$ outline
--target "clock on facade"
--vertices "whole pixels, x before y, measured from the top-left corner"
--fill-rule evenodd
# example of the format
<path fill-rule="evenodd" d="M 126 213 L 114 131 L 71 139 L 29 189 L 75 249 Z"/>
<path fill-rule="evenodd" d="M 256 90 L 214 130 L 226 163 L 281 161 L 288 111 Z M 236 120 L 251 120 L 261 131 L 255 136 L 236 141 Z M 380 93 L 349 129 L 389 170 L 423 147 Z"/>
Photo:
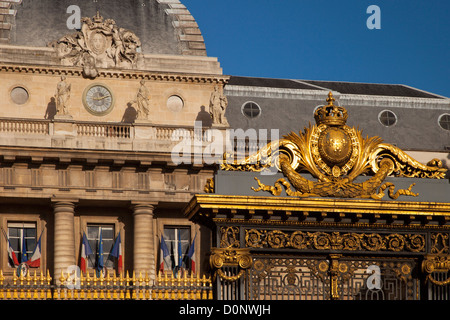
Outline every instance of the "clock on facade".
<path fill-rule="evenodd" d="M 114 102 L 114 98 L 112 92 L 109 88 L 104 85 L 98 84 L 92 84 L 86 88 L 83 94 L 83 102 L 85 107 L 91 114 L 98 115 L 104 115 L 108 113 L 112 110 Z"/>

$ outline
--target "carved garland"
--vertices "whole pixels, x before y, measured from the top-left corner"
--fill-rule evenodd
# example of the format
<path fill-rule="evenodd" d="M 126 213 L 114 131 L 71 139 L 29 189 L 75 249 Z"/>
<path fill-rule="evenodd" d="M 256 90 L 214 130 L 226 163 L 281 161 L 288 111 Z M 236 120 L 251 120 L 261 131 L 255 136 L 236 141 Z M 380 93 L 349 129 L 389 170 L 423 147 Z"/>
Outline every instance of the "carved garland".
<path fill-rule="evenodd" d="M 326 250 L 334 250 L 355 251 L 359 250 L 376 251 L 389 251 L 398 252 L 402 251 L 419 252 L 424 252 L 426 243 L 425 237 L 420 234 L 396 234 L 398 233 L 384 235 L 375 233 L 370 234 L 362 233 L 318 232 L 311 232 L 295 231 L 291 233 L 278 230 L 265 230 L 249 229 L 245 231 L 245 241 L 246 247 L 253 248 L 271 248 L 275 249 L 286 248 L 291 248 L 301 250 L 305 249 Z"/>

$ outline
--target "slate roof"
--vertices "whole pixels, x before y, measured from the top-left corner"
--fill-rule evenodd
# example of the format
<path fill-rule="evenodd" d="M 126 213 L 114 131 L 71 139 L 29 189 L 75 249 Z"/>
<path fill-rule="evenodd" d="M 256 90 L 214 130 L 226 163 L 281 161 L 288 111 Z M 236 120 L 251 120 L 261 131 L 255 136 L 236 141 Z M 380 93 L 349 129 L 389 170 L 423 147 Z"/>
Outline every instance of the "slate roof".
<path fill-rule="evenodd" d="M 373 96 L 373 99 L 363 99 L 346 100 L 344 105 L 350 114 L 346 125 L 362 128 L 364 135 L 381 137 L 385 141 L 396 145 L 404 150 L 415 150 L 439 152 L 448 152 L 450 145 L 450 131 L 439 126 L 439 118 L 444 114 L 450 114 L 450 99 L 401 84 L 379 84 L 323 81 L 279 79 L 231 76 L 229 83 L 224 87 L 229 103 L 225 114 L 232 129 L 253 129 L 257 131 L 261 129 L 278 129 L 281 136 L 292 131 L 297 132 L 311 123 L 315 123 L 313 116 L 314 108 L 325 103 L 324 99 L 329 91 L 335 91 L 348 97 L 354 95 Z M 253 118 L 246 117 L 242 111 L 244 105 L 250 101 L 254 103 L 260 108 L 260 114 Z M 379 120 L 380 113 L 386 110 L 394 113 L 397 121 L 393 126 L 384 126 Z M 232 88 L 242 86 L 236 91 Z M 448 163 L 450 158 L 444 160 Z M 338 99 L 338 103 L 343 102 Z"/>
<path fill-rule="evenodd" d="M 445 97 L 411 87 L 401 84 L 385 84 L 332 81 L 303 80 L 287 79 L 280 79 L 253 77 L 231 76 L 228 85 L 252 86 L 274 88 L 301 89 L 335 91 L 345 94 L 372 95 L 405 97 L 426 98 L 433 98 L 444 99 Z"/>
<path fill-rule="evenodd" d="M 140 38 L 142 53 L 147 54 L 197 55 L 206 56 L 206 51 L 204 41 L 197 23 L 185 6 L 177 0 L 148 0 L 144 1 L 132 0 L 97 0 L 93 1 L 53 0 L 1 0 L 8 9 L 0 10 L 0 43 L 5 43 L 35 47 L 46 47 L 48 43 L 60 39 L 62 36 L 76 32 L 68 29 L 67 21 L 70 16 L 66 10 L 72 5 L 79 6 L 81 17 L 95 17 L 97 10 L 104 19 L 113 19 L 119 27 L 131 30 Z M 8 32 L 1 30 L 4 12 L 11 12 L 8 24 Z"/>
<path fill-rule="evenodd" d="M 288 79 L 284 79 L 264 78 L 251 77 L 231 76 L 230 81 L 229 79 L 228 85 L 250 86 L 263 87 L 275 88 L 298 89 L 321 90 L 323 90 L 315 86 L 306 83 Z"/>
<path fill-rule="evenodd" d="M 400 84 L 384 84 L 364 83 L 327 81 L 301 80 L 304 82 L 325 88 L 345 94 L 354 94 L 371 95 L 390 96 L 413 97 L 422 98 L 444 98 L 444 97 L 430 93 L 410 87 Z"/>

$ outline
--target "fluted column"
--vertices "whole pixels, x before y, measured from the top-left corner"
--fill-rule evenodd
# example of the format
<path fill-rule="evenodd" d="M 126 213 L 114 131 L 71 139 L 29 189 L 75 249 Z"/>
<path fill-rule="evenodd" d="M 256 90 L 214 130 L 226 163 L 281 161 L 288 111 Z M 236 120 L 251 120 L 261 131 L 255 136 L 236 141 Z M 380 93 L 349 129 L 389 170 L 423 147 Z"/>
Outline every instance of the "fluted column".
<path fill-rule="evenodd" d="M 66 273 L 67 266 L 76 265 L 75 251 L 74 222 L 74 210 L 76 201 L 68 200 L 52 200 L 54 211 L 54 279 L 56 283 L 59 283 L 59 279 L 62 271 Z"/>
<path fill-rule="evenodd" d="M 155 203 L 138 202 L 132 203 L 132 207 L 134 220 L 134 250 L 133 263 L 136 273 L 142 272 L 142 274 L 148 273 L 150 279 L 155 279 L 155 263 L 154 240 L 153 219 L 154 215 Z"/>

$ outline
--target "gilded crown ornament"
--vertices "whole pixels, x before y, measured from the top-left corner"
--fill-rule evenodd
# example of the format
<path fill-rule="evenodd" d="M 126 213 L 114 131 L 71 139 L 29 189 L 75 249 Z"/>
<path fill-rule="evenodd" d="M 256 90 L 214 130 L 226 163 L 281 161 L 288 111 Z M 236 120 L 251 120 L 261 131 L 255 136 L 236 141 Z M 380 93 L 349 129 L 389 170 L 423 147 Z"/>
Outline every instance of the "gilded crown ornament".
<path fill-rule="evenodd" d="M 335 105 L 335 99 L 330 91 L 327 100 L 327 105 L 318 108 L 314 114 L 316 125 L 311 125 L 299 134 L 292 132 L 281 139 L 270 143 L 245 159 L 231 162 L 227 161 L 229 155 L 225 154 L 221 169 L 235 171 L 261 171 L 275 167 L 284 174 L 285 178 L 278 179 L 273 186 L 264 185 L 256 176 L 258 188 L 252 188 L 255 192 L 267 191 L 275 195 L 280 195 L 284 187 L 288 196 L 308 197 L 312 196 L 350 198 L 365 198 L 380 199 L 384 197 L 386 189 L 390 198 L 395 199 L 402 195 L 409 196 L 418 196 L 412 190 L 414 183 L 407 189 L 395 190 L 394 184 L 383 180 L 388 176 L 428 178 L 443 179 L 447 170 L 443 168 L 440 160 L 434 159 L 426 165 L 420 163 L 398 148 L 390 144 L 384 143 L 380 137 L 362 137 L 362 131 L 346 125 L 348 115 L 347 110 L 343 107 Z M 317 181 L 309 180 L 302 176 L 299 172 L 309 172 Z M 360 175 L 368 176 L 366 181 L 359 183 L 352 182 Z"/>
<path fill-rule="evenodd" d="M 335 99 L 330 91 L 326 100 L 328 103 L 327 105 L 319 107 L 314 113 L 314 117 L 317 125 L 324 124 L 331 126 L 338 126 L 345 125 L 348 117 L 348 114 L 346 109 L 342 107 L 334 105 Z"/>

